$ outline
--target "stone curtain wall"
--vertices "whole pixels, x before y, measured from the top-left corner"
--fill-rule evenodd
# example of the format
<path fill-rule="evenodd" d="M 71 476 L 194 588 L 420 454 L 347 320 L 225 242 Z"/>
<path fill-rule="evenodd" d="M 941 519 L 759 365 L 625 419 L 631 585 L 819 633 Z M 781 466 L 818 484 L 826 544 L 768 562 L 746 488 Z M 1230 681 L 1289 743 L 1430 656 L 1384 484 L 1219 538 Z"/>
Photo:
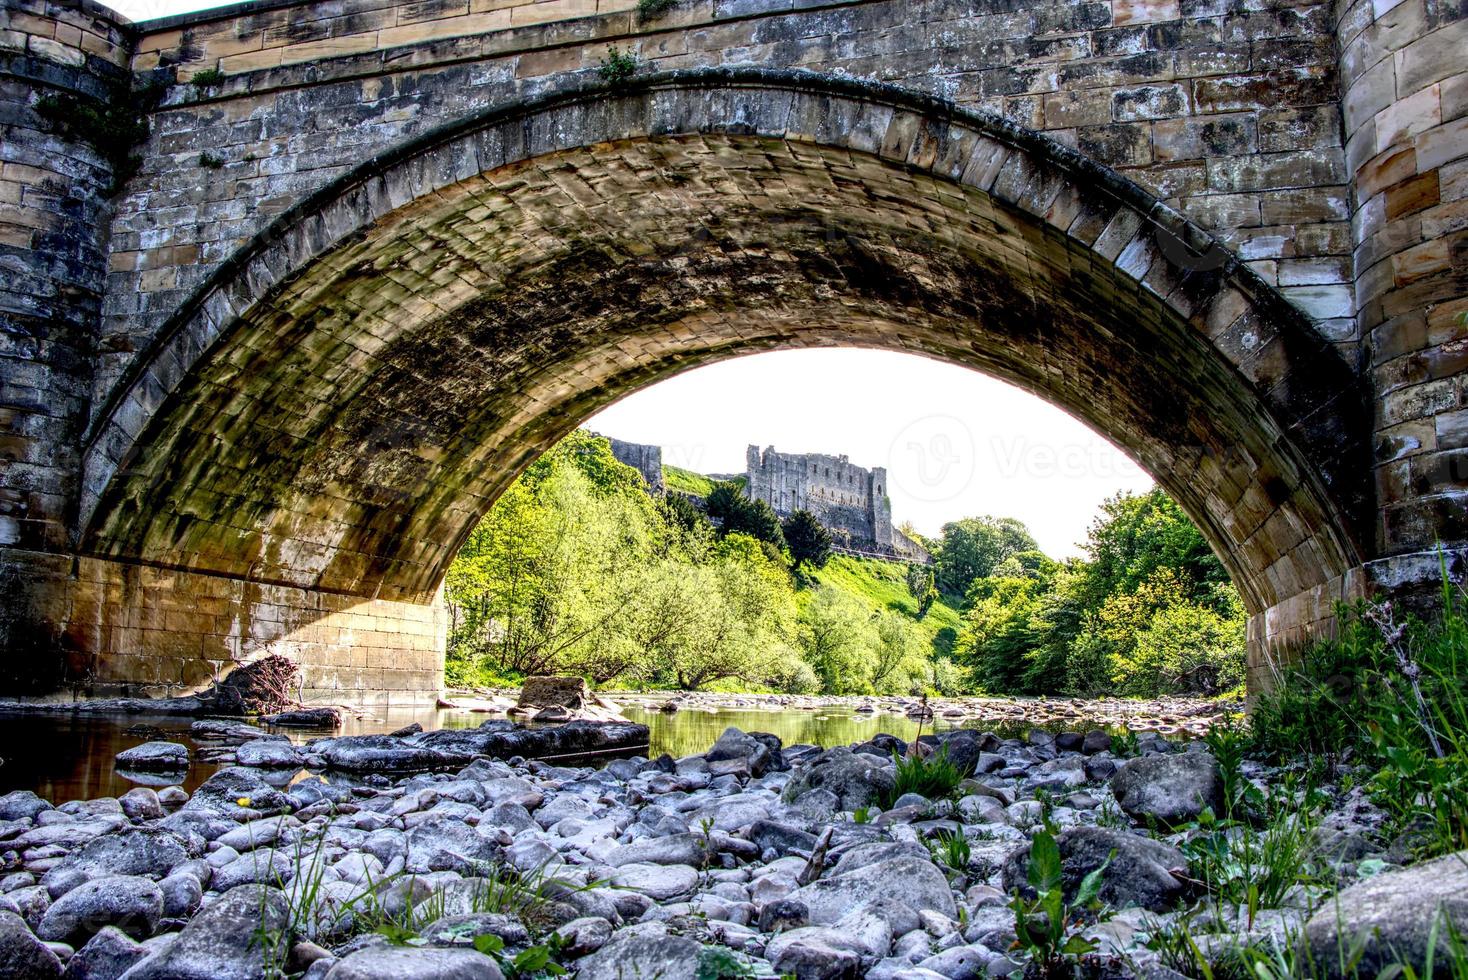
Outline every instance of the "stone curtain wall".
<path fill-rule="evenodd" d="M 764 500 L 783 518 L 802 508 L 809 511 L 832 533 L 834 544 L 849 550 L 899 555 L 912 558 L 927 557 L 921 548 L 893 528 L 884 467 L 869 470 L 850 463 L 849 457 L 820 454 L 791 454 L 750 446 L 747 450 L 746 492 L 751 498 Z"/>
<path fill-rule="evenodd" d="M 660 446 L 632 443 L 607 436 L 614 457 L 621 462 L 636 469 L 641 474 L 653 493 L 662 493 L 665 489 L 662 461 L 662 450 Z"/>

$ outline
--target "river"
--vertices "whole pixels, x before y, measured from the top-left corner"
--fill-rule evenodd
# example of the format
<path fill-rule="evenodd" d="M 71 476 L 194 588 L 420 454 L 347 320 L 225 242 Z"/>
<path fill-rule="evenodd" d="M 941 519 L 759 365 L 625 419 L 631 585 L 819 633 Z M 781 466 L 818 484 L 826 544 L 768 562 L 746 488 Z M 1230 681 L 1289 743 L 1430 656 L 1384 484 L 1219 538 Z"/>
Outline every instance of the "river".
<path fill-rule="evenodd" d="M 117 773 L 113 764 L 117 752 L 159 738 L 186 743 L 196 758 L 183 780 L 161 777 L 149 782 L 157 787 L 175 782 L 191 791 L 219 767 L 197 758 L 199 748 L 189 735 L 190 717 L 135 715 L 29 714 L 0 716 L 0 793 L 25 788 L 57 804 L 68 800 L 120 795 L 140 783 Z M 690 709 L 670 714 L 631 704 L 621 709 L 628 719 L 649 725 L 652 755 L 667 752 L 676 757 L 705 752 L 724 729 L 732 725 L 744 730 L 771 732 L 788 744 L 805 743 L 826 746 L 861 742 L 882 731 L 908 739 L 917 733 L 917 722 L 897 714 L 865 714 L 843 709 L 804 710 Z M 339 735 L 387 733 L 417 721 L 424 729 L 476 727 L 491 716 L 473 712 L 424 708 L 392 711 L 368 718 L 347 718 Z M 280 730 L 297 742 L 319 737 L 321 733 Z M 936 724 L 938 731 L 959 726 L 939 719 Z M 933 731 L 935 722 L 927 722 L 923 731 Z"/>

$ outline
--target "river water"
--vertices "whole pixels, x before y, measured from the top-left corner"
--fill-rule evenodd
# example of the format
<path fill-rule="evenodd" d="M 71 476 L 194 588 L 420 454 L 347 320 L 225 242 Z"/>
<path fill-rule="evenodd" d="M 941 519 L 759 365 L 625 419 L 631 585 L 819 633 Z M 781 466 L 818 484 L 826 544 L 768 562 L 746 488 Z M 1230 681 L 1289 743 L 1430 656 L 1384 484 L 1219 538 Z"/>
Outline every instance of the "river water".
<path fill-rule="evenodd" d="M 150 777 L 127 778 L 115 771 L 114 758 L 122 750 L 158 738 L 187 743 L 197 757 L 197 747 L 189 735 L 190 718 L 138 715 L 29 714 L 0 716 L 0 793 L 26 788 L 57 804 L 68 800 L 120 795 Z M 827 746 L 857 743 L 883 731 L 908 740 L 917 734 L 918 722 L 893 714 L 863 714 L 841 709 L 811 710 L 688 709 L 670 715 L 630 704 L 621 708 L 626 718 L 649 726 L 652 755 L 666 752 L 676 757 L 705 752 L 724 729 L 732 725 L 744 730 L 774 733 L 787 745 L 801 743 Z M 340 734 L 387 733 L 417 721 L 424 729 L 476 727 L 493 715 L 427 708 L 392 711 L 368 718 L 347 718 Z M 219 767 L 196 759 L 183 780 L 158 778 L 148 784 L 159 786 L 176 782 L 191 791 Z M 297 742 L 319 737 L 321 733 L 280 730 Z M 939 719 L 936 730 L 955 727 Z M 927 722 L 923 731 L 934 731 L 934 722 Z"/>

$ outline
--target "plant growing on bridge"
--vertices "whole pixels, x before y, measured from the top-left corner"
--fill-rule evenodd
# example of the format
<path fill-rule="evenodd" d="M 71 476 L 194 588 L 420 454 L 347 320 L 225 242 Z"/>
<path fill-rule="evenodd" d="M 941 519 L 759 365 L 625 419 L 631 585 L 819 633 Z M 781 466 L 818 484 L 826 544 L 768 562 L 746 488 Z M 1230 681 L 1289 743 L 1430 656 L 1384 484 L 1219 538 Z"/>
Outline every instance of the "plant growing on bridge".
<path fill-rule="evenodd" d="M 152 81 L 134 89 L 130 84 L 120 82 L 110 88 L 105 100 L 67 95 L 41 97 L 34 106 L 36 113 L 56 131 L 89 144 L 110 165 L 113 180 L 105 192 L 109 196 L 116 194 L 137 171 L 141 164 L 140 159 L 132 154 L 133 147 L 147 138 L 149 131 L 148 113 L 162 97 L 163 86 Z"/>
<path fill-rule="evenodd" d="M 646 21 L 654 20 L 669 11 L 677 4 L 677 0 L 638 0 L 637 9 L 641 18 Z"/>
<path fill-rule="evenodd" d="M 638 66 L 638 60 L 634 52 L 630 50 L 623 51 L 614 45 L 608 48 L 607 56 L 599 62 L 598 72 L 603 79 L 614 84 L 624 82 L 634 74 Z"/>
<path fill-rule="evenodd" d="M 188 83 L 198 88 L 207 88 L 221 84 L 227 76 L 221 70 L 215 67 L 193 73 Z"/>

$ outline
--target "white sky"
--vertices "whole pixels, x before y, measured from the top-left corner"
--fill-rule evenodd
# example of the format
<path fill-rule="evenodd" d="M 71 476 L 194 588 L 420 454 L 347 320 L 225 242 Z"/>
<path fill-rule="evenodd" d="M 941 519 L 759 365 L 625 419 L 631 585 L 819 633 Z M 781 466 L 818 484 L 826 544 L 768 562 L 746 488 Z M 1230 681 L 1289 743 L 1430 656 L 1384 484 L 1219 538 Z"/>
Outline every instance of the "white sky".
<path fill-rule="evenodd" d="M 857 349 L 819 349 L 757 354 L 694 369 L 626 397 L 588 420 L 585 427 L 630 441 L 661 445 L 665 463 L 705 473 L 743 473 L 749 443 L 786 452 L 844 454 L 863 467 L 887 466 L 895 523 L 909 520 L 921 531 L 935 535 L 945 521 L 983 514 L 1017 517 L 1026 523 L 1045 552 L 1058 559 L 1076 554 L 1099 504 L 1116 490 L 1146 491 L 1154 482 L 1128 456 L 1065 412 L 1017 388 L 967 369 L 910 355 Z"/>
<path fill-rule="evenodd" d="M 122 14 L 130 20 L 134 22 L 233 4 L 239 0 L 177 0 L 99 0 L 106 6 Z"/>

